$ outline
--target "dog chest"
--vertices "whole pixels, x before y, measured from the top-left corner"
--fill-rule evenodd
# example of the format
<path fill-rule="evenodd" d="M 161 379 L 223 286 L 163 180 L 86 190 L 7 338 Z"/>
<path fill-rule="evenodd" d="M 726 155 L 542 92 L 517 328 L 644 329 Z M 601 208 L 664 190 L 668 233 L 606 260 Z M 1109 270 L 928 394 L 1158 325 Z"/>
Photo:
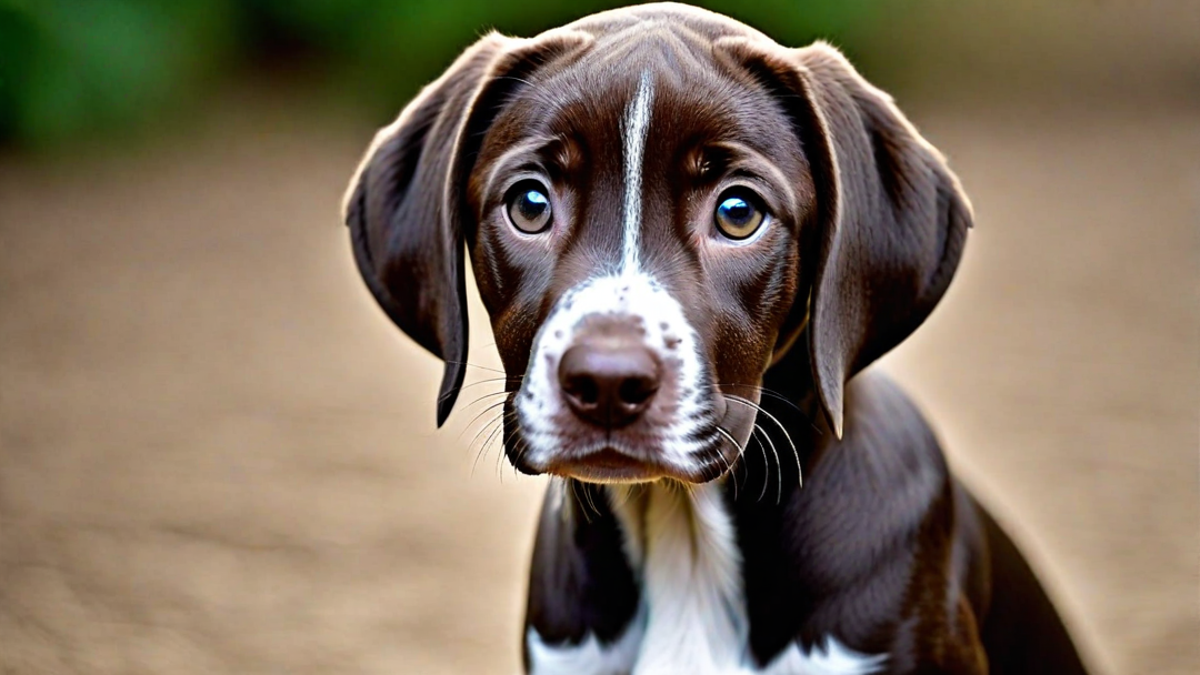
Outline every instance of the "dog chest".
<path fill-rule="evenodd" d="M 884 666 L 885 655 L 865 656 L 848 649 L 832 637 L 806 654 L 794 643 L 764 667 L 759 667 L 748 650 L 749 627 L 736 529 L 719 483 L 690 487 L 659 483 L 648 486 L 612 486 L 606 491 L 623 533 L 626 556 L 639 577 L 642 594 L 638 612 L 620 637 L 606 646 L 589 634 L 580 644 L 547 645 L 533 628 L 527 636 L 532 674 L 661 675 L 676 673 L 724 675 L 855 675 L 875 672 Z"/>

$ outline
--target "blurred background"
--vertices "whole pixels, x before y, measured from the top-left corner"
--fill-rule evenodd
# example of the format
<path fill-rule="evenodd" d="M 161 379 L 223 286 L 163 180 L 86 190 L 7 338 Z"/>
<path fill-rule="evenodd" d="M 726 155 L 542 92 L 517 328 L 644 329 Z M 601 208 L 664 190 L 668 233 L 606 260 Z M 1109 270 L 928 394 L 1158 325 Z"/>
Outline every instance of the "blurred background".
<path fill-rule="evenodd" d="M 373 132 L 487 28 L 528 36 L 614 2 L 338 0 L 0 0 L 0 673 L 515 673 L 527 561 L 543 480 L 515 476 L 489 441 L 496 359 L 481 306 L 473 304 L 472 379 L 446 429 L 433 428 L 438 362 L 392 328 L 358 280 L 338 212 L 341 192 Z M 1097 673 L 1200 673 L 1200 4 L 1186 0 L 939 1 L 863 0 L 764 0 L 708 4 L 797 47 L 821 36 L 842 47 L 950 159 L 976 204 L 977 220 L 958 279 L 928 324 L 883 363 L 926 409 L 959 473 L 1007 526 L 1037 567 Z"/>

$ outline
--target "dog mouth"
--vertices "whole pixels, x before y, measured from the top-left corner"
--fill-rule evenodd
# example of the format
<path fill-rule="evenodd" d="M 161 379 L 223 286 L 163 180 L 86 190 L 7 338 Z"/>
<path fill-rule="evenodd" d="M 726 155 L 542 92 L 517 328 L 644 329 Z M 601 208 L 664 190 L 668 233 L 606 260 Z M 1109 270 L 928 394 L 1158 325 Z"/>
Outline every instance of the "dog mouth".
<path fill-rule="evenodd" d="M 727 467 L 717 457 L 693 467 L 685 469 L 630 453 L 616 447 L 609 446 L 575 456 L 556 458 L 547 466 L 545 473 L 596 483 L 636 483 L 651 482 L 662 479 L 672 479 L 687 483 L 704 483 L 715 479 L 726 473 Z"/>
<path fill-rule="evenodd" d="M 581 431 L 576 424 L 565 425 L 571 429 L 558 428 L 555 434 L 554 451 L 538 457 L 527 452 L 530 444 L 519 413 L 505 415 L 505 452 L 513 466 L 520 472 L 530 475 L 550 474 L 593 483 L 616 484 L 644 483 L 667 479 L 693 484 L 705 483 L 721 478 L 733 470 L 749 440 L 756 418 L 754 408 L 741 405 L 729 405 L 725 397 L 717 393 L 713 398 L 711 408 L 690 426 L 696 429 L 686 444 L 686 452 L 682 452 L 672 443 L 653 433 L 628 433 L 622 430 L 586 429 Z"/>
<path fill-rule="evenodd" d="M 602 483 L 629 483 L 646 482 L 665 477 L 677 477 L 669 468 L 656 461 L 648 461 L 640 456 L 612 446 L 607 446 L 580 455 L 556 458 L 546 467 L 545 473 L 567 477 L 572 477 L 589 482 Z"/>

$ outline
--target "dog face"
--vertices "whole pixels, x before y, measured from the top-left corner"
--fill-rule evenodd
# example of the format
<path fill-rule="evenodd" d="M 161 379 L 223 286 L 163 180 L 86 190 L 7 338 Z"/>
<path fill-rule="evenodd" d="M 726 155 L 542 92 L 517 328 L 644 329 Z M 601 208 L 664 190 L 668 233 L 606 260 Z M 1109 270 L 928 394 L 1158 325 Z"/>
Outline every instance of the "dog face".
<path fill-rule="evenodd" d="M 881 93 L 868 85 L 837 52 L 824 45 L 790 51 L 731 19 L 669 3 L 603 13 L 527 41 L 491 35 L 477 43 L 377 136 L 348 192 L 346 215 L 361 273 L 382 307 L 401 328 L 446 362 L 438 424 L 446 418 L 463 377 L 466 346 L 464 247 L 471 252 L 474 272 L 509 380 L 504 439 L 509 460 L 525 473 L 551 472 L 593 481 L 711 480 L 733 467 L 753 428 L 760 383 L 766 370 L 806 332 L 813 382 L 834 433 L 840 433 L 844 381 L 915 330 L 943 293 L 958 261 L 970 217 L 965 199 L 943 161 Z"/>
<path fill-rule="evenodd" d="M 750 432 L 754 409 L 730 394 L 757 399 L 756 390 L 797 292 L 799 234 L 814 212 L 814 190 L 801 147 L 777 101 L 749 81 L 711 76 L 713 63 L 672 69 L 673 58 L 689 58 L 706 43 L 688 44 L 666 31 L 657 39 L 615 40 L 614 48 L 587 50 L 566 69 L 536 77 L 515 93 L 495 119 L 468 180 L 467 204 L 477 226 L 468 239 L 481 294 L 489 311 L 506 372 L 525 375 L 512 399 L 507 448 L 512 462 L 523 471 L 564 473 L 594 480 L 634 480 L 669 476 L 693 482 L 715 477 L 731 466 Z"/>

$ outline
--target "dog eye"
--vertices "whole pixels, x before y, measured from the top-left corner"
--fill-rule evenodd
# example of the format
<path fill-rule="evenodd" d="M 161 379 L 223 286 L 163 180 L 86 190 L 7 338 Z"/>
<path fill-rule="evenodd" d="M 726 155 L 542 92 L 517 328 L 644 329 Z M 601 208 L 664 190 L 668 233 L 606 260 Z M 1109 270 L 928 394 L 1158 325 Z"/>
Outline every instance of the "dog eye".
<path fill-rule="evenodd" d="M 551 221 L 552 209 L 547 189 L 536 181 L 522 181 L 511 189 L 506 200 L 508 217 L 513 226 L 522 232 L 529 234 L 534 234 L 542 232 L 549 228 Z"/>
<path fill-rule="evenodd" d="M 734 240 L 743 240 L 748 238 L 758 230 L 765 218 L 765 212 L 757 196 L 745 189 L 733 189 L 721 195 L 714 216 L 717 227 L 725 237 Z"/>

